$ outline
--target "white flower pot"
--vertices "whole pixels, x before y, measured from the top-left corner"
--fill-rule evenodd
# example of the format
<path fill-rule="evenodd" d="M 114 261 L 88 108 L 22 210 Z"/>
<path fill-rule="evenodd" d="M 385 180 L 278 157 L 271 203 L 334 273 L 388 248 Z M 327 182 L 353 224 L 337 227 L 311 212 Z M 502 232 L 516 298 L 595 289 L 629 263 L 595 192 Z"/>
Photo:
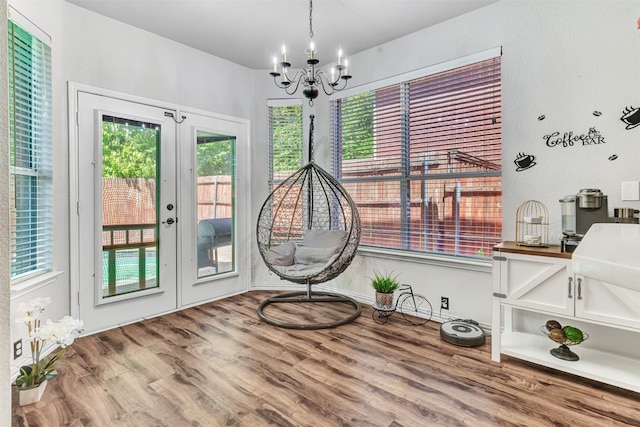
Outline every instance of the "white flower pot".
<path fill-rule="evenodd" d="M 393 304 L 394 293 L 386 293 L 376 292 L 376 305 L 379 310 L 387 311 L 391 311 L 395 310 L 394 302 Z"/>
<path fill-rule="evenodd" d="M 40 401 L 47 385 L 47 379 L 35 387 L 27 389 L 19 389 L 19 405 L 22 406 L 29 405 Z"/>

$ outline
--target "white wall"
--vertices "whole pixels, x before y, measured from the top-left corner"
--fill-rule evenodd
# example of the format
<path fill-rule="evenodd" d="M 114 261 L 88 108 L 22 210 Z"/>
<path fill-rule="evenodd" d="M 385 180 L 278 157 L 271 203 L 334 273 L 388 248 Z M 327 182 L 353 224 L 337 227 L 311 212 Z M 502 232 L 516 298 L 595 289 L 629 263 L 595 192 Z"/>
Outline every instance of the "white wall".
<path fill-rule="evenodd" d="M 353 76 L 350 86 L 361 85 L 499 46 L 503 48 L 502 64 L 503 162 L 503 239 L 515 239 L 515 218 L 517 207 L 527 200 L 534 199 L 544 203 L 549 211 L 551 243 L 558 243 L 561 235 L 559 198 L 585 188 L 600 188 L 608 196 L 609 206 L 640 208 L 640 202 L 621 202 L 620 183 L 626 180 L 640 180 L 640 127 L 628 131 L 619 119 L 626 106 L 640 107 L 640 32 L 637 28 L 640 6 L 639 0 L 595 1 L 518 1 L 506 0 L 349 57 L 350 70 Z M 370 299 L 374 292 L 365 284 L 374 267 L 400 272 L 402 280 L 412 284 L 439 308 L 439 296 L 450 296 L 453 316 L 475 319 L 483 323 L 490 323 L 491 278 L 487 267 L 473 271 L 394 259 L 390 260 L 367 256 L 358 256 L 351 267 L 329 286 Z M 605 143 L 592 146 L 546 147 L 543 137 L 554 132 L 580 134 L 587 133 L 592 126 L 604 137 Z M 328 143 L 328 109 L 326 97 L 321 96 L 316 103 L 317 144 Z M 262 267 L 257 253 L 254 257 L 254 282 L 257 287 L 277 286 L 279 282 Z M 518 173 L 513 162 L 520 152 L 536 156 L 536 166 Z M 257 162 L 253 170 L 256 184 L 266 175 L 265 162 Z M 256 80 L 256 87 L 270 83 L 266 69 Z M 266 126 L 263 117 L 267 108 L 256 110 L 255 123 Z M 253 206 L 260 206 L 266 195 L 255 191 Z M 256 100 L 270 94 L 257 92 Z M 613 153 L 619 157 L 614 161 L 607 160 Z M 603 113 L 598 117 L 593 115 L 594 110 Z M 256 158 L 267 158 L 265 152 Z"/>
<path fill-rule="evenodd" d="M 0 285 L 0 334 L 0 343 L 10 343 L 10 328 L 11 323 L 9 309 L 10 293 L 7 284 L 10 280 L 9 222 L 9 201 L 10 197 L 8 173 L 9 167 L 9 145 L 2 143 L 0 147 L 0 172 L 3 177 L 0 181 L 0 243 Z M 0 425 L 10 425 L 11 415 L 10 358 L 9 351 L 0 351 Z M 9 135 L 8 114 L 8 85 L 4 84 L 0 86 L 0 135 Z M 8 82 L 7 37 L 0 37 L 0 81 Z M 7 34 L 7 0 L 0 0 L 0 34 Z"/>
<path fill-rule="evenodd" d="M 52 37 L 54 157 L 54 269 L 64 271 L 54 283 L 19 297 L 11 296 L 11 309 L 14 314 L 19 302 L 38 296 L 50 296 L 54 301 L 47 309 L 46 318 L 57 319 L 70 312 L 69 253 L 69 144 L 67 120 L 67 85 L 69 81 L 90 85 L 132 95 L 250 120 L 253 114 L 253 71 L 246 68 L 107 18 L 60 0 L 13 0 L 9 3 Z M 23 329 L 12 322 L 11 339 L 2 342 L 12 342 L 22 335 Z M 228 82 L 241 82 L 232 85 Z"/>

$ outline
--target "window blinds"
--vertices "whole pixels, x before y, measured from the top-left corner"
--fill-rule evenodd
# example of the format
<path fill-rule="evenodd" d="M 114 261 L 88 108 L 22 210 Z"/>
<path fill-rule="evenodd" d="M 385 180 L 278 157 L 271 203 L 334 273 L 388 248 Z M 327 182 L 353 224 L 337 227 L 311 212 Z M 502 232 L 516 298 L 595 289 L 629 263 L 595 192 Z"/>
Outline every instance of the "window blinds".
<path fill-rule="evenodd" d="M 501 240 L 501 91 L 500 56 L 416 78 L 332 101 L 332 137 L 334 152 L 334 172 L 354 199 L 359 209 L 363 229 L 361 244 L 381 247 L 458 255 L 486 257 L 490 255 L 492 246 Z"/>
<path fill-rule="evenodd" d="M 51 47 L 25 30 L 10 19 L 8 25 L 9 62 L 10 170 L 10 182 L 12 193 L 10 204 L 10 216 L 11 276 L 14 281 L 51 269 L 52 265 L 52 139 L 51 104 L 52 100 L 51 83 Z"/>

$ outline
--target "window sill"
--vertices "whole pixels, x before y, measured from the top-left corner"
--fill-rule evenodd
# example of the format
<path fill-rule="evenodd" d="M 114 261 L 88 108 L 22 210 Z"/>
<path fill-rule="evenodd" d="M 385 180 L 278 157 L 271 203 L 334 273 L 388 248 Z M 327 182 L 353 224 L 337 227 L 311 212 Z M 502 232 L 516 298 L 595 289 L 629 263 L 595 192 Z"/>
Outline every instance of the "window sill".
<path fill-rule="evenodd" d="M 359 246 L 357 253 L 362 256 L 383 258 L 385 259 L 419 263 L 448 268 L 460 269 L 487 273 L 491 273 L 492 263 L 491 259 L 478 259 L 416 252 L 391 249 Z"/>
<path fill-rule="evenodd" d="M 21 297 L 35 290 L 53 283 L 64 271 L 50 271 L 17 283 L 15 285 L 11 285 L 10 292 L 10 298 L 13 299 Z"/>

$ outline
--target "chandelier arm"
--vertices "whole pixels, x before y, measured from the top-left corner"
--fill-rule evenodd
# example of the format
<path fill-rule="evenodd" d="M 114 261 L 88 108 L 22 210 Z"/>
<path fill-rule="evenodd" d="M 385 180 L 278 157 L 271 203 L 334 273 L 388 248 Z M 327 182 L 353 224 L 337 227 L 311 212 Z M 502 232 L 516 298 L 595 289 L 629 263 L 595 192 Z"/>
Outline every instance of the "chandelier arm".
<path fill-rule="evenodd" d="M 316 75 L 316 80 L 322 88 L 323 90 L 326 95 L 330 95 L 334 93 L 336 91 L 333 87 L 329 82 L 327 76 L 323 73 L 319 71 Z M 327 85 L 331 88 L 329 92 L 326 87 L 325 84 L 325 80 L 327 80 Z"/>
<path fill-rule="evenodd" d="M 331 92 L 327 92 L 323 82 L 323 89 L 326 94 L 329 95 L 342 90 L 346 88 L 347 84 L 347 79 L 342 78 L 342 70 L 339 70 L 338 75 L 333 83 L 323 71 L 318 71 L 317 74 L 319 80 L 321 81 L 326 80 L 326 84 L 331 87 Z M 324 76 L 324 79 L 320 78 Z"/>
<path fill-rule="evenodd" d="M 292 95 L 296 93 L 305 74 L 301 71 L 297 71 L 293 78 L 294 79 L 289 79 L 289 80 L 292 84 L 285 86 L 284 87 L 285 91 L 288 95 Z M 295 85 L 293 84 L 295 81 Z"/>
<path fill-rule="evenodd" d="M 273 75 L 274 81 L 274 83 L 278 88 L 285 89 L 289 86 L 284 84 L 278 83 L 277 78 L 280 74 L 278 73 Z"/>
<path fill-rule="evenodd" d="M 346 88 L 347 84 L 347 79 L 338 79 L 342 82 L 336 82 L 336 83 L 333 87 L 335 92 L 336 91 L 340 91 Z"/>
<path fill-rule="evenodd" d="M 323 76 L 328 84 L 333 87 L 335 87 L 339 82 L 342 75 L 342 70 L 338 69 L 338 75 L 333 82 L 325 72 L 319 69 L 317 73 L 315 73 L 319 76 Z"/>

